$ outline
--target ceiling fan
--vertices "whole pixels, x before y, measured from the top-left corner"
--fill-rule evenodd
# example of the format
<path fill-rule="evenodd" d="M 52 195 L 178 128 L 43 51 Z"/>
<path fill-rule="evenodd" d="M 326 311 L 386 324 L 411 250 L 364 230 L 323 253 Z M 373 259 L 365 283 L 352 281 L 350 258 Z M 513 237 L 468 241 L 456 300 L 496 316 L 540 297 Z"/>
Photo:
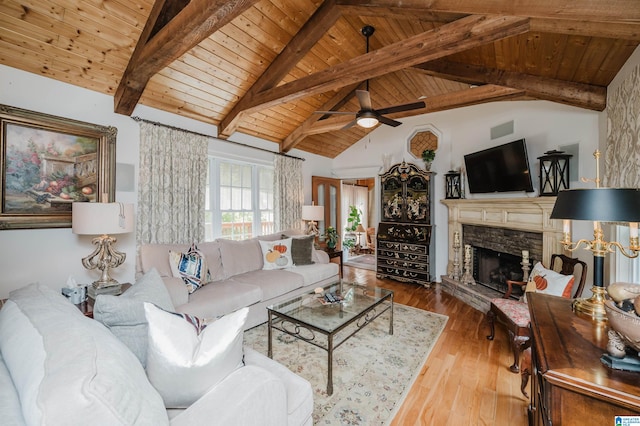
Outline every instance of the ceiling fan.
<path fill-rule="evenodd" d="M 360 105 L 360 110 L 356 112 L 336 111 L 314 111 L 317 113 L 328 115 L 332 114 L 355 115 L 356 118 L 343 127 L 342 130 L 347 129 L 356 124 L 364 128 L 371 128 L 380 123 L 395 127 L 403 123 L 384 116 L 386 114 L 391 114 L 426 107 L 423 101 L 399 105 L 378 109 L 373 109 L 369 89 L 369 81 L 367 78 L 366 83 L 366 90 L 356 90 L 356 95 Z M 366 25 L 361 29 L 361 33 L 366 37 L 366 52 L 369 53 L 369 39 L 375 31 L 374 26 Z M 323 116 L 321 119 L 328 118 Z"/>

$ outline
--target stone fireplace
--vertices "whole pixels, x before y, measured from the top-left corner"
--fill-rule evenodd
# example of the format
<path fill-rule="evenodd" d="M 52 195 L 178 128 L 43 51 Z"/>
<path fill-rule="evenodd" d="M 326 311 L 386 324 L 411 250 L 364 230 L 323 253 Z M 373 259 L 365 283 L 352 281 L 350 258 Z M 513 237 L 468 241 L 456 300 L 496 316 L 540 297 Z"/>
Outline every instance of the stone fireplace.
<path fill-rule="evenodd" d="M 538 261 L 549 264 L 551 254 L 561 252 L 562 226 L 561 221 L 551 220 L 550 215 L 555 203 L 555 197 L 524 198 L 484 199 L 447 199 L 442 201 L 448 208 L 448 228 L 449 242 L 453 241 L 454 232 L 460 232 L 462 244 L 459 254 L 461 270 L 463 266 L 464 244 L 472 245 L 474 276 L 488 286 L 478 285 L 466 285 L 449 277 L 453 268 L 453 249 L 449 243 L 448 276 L 442 276 L 443 289 L 483 312 L 488 311 L 490 298 L 501 297 L 506 287 L 502 282 L 507 279 L 518 279 L 518 274 L 522 274 L 521 264 L 522 250 L 529 250 L 531 266 Z"/>

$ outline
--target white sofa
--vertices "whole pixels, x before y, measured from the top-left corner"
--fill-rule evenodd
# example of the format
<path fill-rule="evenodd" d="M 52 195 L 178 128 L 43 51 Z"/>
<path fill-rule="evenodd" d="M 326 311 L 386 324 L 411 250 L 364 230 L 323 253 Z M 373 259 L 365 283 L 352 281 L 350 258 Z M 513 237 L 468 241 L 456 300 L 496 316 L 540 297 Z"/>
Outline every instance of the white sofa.
<path fill-rule="evenodd" d="M 0 425 L 109 425 L 275 425 L 310 425 L 313 406 L 311 387 L 308 382 L 267 357 L 245 348 L 244 357 L 245 366 L 238 368 L 186 409 L 166 411 L 162 398 L 149 382 L 142 366 L 131 351 L 99 322 L 86 317 L 64 297 L 46 286 L 32 284 L 11 293 L 10 298 L 0 310 Z"/>
<path fill-rule="evenodd" d="M 288 230 L 282 232 L 240 241 L 221 239 L 211 242 L 200 243 L 196 246 L 204 254 L 211 277 L 211 282 L 190 294 L 181 278 L 173 277 L 169 259 L 169 250 L 185 252 L 190 246 L 175 244 L 145 244 L 140 247 L 138 267 L 142 273 L 146 273 L 153 268 L 157 270 L 165 283 L 177 312 L 187 313 L 204 318 L 214 318 L 234 311 L 243 307 L 249 307 L 249 315 L 244 329 L 251 328 L 267 321 L 267 306 L 300 295 L 311 292 L 315 288 L 334 283 L 339 280 L 339 266 L 331 262 L 327 254 L 320 250 L 312 249 L 312 264 L 276 270 L 263 270 L 263 256 L 259 240 L 270 241 L 281 239 L 283 235 L 300 237 L 300 231 Z"/>

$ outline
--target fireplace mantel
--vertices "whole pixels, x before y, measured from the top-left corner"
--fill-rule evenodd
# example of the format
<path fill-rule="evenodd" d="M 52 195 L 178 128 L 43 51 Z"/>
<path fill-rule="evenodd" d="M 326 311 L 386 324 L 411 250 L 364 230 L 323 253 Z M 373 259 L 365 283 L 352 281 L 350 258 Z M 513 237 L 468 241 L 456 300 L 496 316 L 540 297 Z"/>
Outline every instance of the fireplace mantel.
<path fill-rule="evenodd" d="M 458 231 L 462 236 L 462 225 L 467 224 L 537 232 L 542 234 L 543 254 L 542 263 L 549 265 L 551 254 L 563 252 L 560 243 L 562 239 L 562 221 L 549 219 L 557 197 L 543 197 L 523 198 L 452 199 L 445 199 L 440 201 L 448 207 L 448 216 L 449 258 L 447 273 L 451 270 L 453 262 L 453 250 L 451 246 L 453 239 L 454 232 Z"/>

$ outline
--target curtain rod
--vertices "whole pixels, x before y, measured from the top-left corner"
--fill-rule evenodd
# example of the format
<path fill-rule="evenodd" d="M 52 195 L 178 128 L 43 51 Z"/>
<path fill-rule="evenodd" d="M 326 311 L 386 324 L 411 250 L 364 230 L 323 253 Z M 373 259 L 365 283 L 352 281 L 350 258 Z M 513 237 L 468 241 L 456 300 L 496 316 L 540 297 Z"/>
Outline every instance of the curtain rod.
<path fill-rule="evenodd" d="M 212 136 L 174 126 L 168 125 L 162 123 L 149 120 L 141 118 L 142 117 L 133 116 L 132 119 L 137 122 L 145 122 L 151 124 L 162 126 L 171 129 L 181 131 L 192 134 L 204 137 L 215 139 L 224 142 L 234 144 L 239 146 L 261 151 L 270 153 L 299 160 L 306 161 L 304 158 L 298 157 L 291 155 L 270 150 L 269 149 L 252 146 L 244 143 L 217 138 Z"/>

